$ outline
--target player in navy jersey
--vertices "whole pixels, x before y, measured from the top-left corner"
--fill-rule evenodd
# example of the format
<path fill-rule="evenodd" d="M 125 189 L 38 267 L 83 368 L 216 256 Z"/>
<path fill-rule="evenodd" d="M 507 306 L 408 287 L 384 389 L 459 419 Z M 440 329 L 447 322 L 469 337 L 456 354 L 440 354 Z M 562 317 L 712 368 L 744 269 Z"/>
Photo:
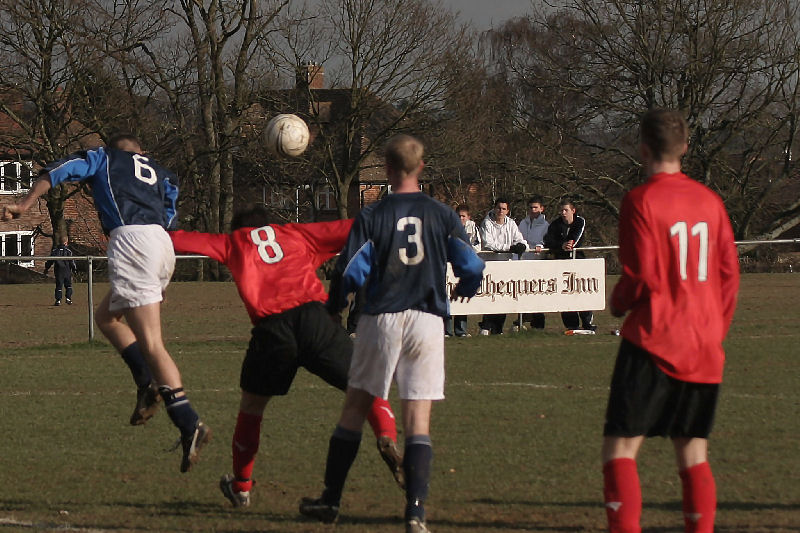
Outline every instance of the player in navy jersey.
<path fill-rule="evenodd" d="M 95 205 L 105 232 L 109 235 L 108 256 L 111 290 L 97 307 L 95 318 L 99 328 L 119 352 L 130 369 L 138 388 L 136 408 L 129 422 L 133 425 L 141 425 L 154 414 L 162 397 L 174 425 L 180 430 L 183 453 L 180 470 L 186 473 L 197 460 L 199 451 L 211 438 L 211 431 L 200 419 L 184 393 L 179 370 L 164 346 L 160 320 L 160 304 L 174 269 L 175 258 L 171 241 L 165 230 L 175 223 L 178 188 L 176 176 L 145 155 L 136 136 L 124 134 L 113 137 L 107 147 L 78 152 L 46 166 L 27 195 L 19 203 L 4 207 L 1 220 L 11 220 L 28 210 L 36 199 L 53 187 L 65 182 L 85 181 L 90 184 Z"/>
<path fill-rule="evenodd" d="M 255 457 L 259 447 L 263 413 L 271 397 L 286 395 L 299 367 L 303 367 L 341 390 L 345 390 L 352 353 L 352 342 L 344 329 L 332 321 L 323 304 L 328 297 L 315 271 L 344 247 L 353 220 L 300 224 L 270 224 L 266 208 L 258 206 L 235 213 L 231 233 L 217 234 L 178 231 L 170 233 L 176 251 L 203 254 L 226 265 L 230 269 L 254 327 L 240 374 L 241 401 L 232 443 L 233 475 L 224 475 L 220 481 L 221 492 L 236 507 L 249 506 Z M 376 435 L 379 452 L 402 487 L 402 459 L 396 446 L 396 423 L 389 402 L 377 397 L 370 410 L 369 420 Z"/>
<path fill-rule="evenodd" d="M 413 137 L 401 135 L 390 140 L 386 149 L 386 171 L 393 193 L 377 203 L 362 210 L 355 222 L 337 266 L 328 301 L 329 310 L 336 312 L 345 307 L 347 295 L 366 282 L 366 303 L 358 325 L 345 402 L 338 424 L 330 440 L 325 473 L 325 488 L 320 498 L 303 498 L 299 512 L 325 522 L 333 522 L 337 516 L 345 479 L 358 451 L 365 416 L 375 397 L 387 398 L 393 376 L 397 383 L 402 406 L 405 435 L 404 467 L 406 486 L 406 532 L 426 532 L 424 505 L 428 490 L 432 453 L 429 431 L 432 401 L 444 398 L 444 338 L 442 334 L 442 319 L 450 314 L 446 287 L 446 263 L 450 260 L 454 272 L 460 279 L 450 298 L 474 296 L 480 286 L 484 265 L 470 245 L 461 222 L 453 210 L 419 191 L 419 176 L 423 168 L 423 145 Z"/>

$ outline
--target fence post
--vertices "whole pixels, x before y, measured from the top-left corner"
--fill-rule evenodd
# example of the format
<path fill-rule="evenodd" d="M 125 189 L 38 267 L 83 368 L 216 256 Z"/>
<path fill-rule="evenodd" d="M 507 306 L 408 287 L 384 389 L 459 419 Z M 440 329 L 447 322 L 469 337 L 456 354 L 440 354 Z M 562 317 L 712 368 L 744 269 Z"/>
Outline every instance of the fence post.
<path fill-rule="evenodd" d="M 89 342 L 93 341 L 94 337 L 94 320 L 93 297 L 93 257 L 89 256 L 87 259 L 88 269 L 87 286 L 88 302 L 89 322 L 88 326 Z"/>

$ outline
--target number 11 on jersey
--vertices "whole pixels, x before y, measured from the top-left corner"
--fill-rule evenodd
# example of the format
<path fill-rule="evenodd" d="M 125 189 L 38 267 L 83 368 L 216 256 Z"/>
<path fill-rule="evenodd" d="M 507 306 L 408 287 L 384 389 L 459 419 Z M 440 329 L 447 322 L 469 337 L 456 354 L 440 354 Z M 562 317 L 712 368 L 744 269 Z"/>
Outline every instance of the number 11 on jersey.
<path fill-rule="evenodd" d="M 708 251 L 708 226 L 706 222 L 697 222 L 691 229 L 691 237 L 699 237 L 698 264 L 697 280 L 701 282 L 707 281 Z M 682 280 L 688 279 L 687 268 L 687 264 L 689 243 L 687 225 L 686 221 L 678 221 L 670 229 L 670 236 L 678 238 L 680 276 Z"/>

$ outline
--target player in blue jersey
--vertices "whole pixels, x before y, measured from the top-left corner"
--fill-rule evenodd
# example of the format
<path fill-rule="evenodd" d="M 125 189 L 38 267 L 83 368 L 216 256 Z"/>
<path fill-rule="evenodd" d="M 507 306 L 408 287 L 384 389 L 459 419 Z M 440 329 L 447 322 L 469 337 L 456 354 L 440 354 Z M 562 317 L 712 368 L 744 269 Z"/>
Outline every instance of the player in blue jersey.
<path fill-rule="evenodd" d="M 211 430 L 200 420 L 183 391 L 180 372 L 164 346 L 161 329 L 160 308 L 163 294 L 174 270 L 175 258 L 172 243 L 165 229 L 175 223 L 178 191 L 176 176 L 145 155 L 136 136 L 124 134 L 116 136 L 109 141 L 108 147 L 78 152 L 45 167 L 27 195 L 17 204 L 6 206 L 2 213 L 2 220 L 7 221 L 17 217 L 29 209 L 36 199 L 53 187 L 65 182 L 85 181 L 89 183 L 104 231 L 110 236 L 107 250 L 111 290 L 98 306 L 95 317 L 99 328 L 119 352 L 130 369 L 137 386 L 137 405 L 129 422 L 133 425 L 142 424 L 154 414 L 162 397 L 171 421 L 180 430 L 183 455 L 180 470 L 186 473 L 197 460 L 199 451 L 211 438 Z"/>
<path fill-rule="evenodd" d="M 451 209 L 419 191 L 419 179 L 423 166 L 423 145 L 413 137 L 401 135 L 390 140 L 386 149 L 386 172 L 393 194 L 361 211 L 352 228 L 345 248 L 337 264 L 328 300 L 329 312 L 338 312 L 346 306 L 347 295 L 366 282 L 366 304 L 358 324 L 345 402 L 338 424 L 330 440 L 325 473 L 325 488 L 320 498 L 303 498 L 299 512 L 325 522 L 333 522 L 337 516 L 345 479 L 358 451 L 363 423 L 375 396 L 387 398 L 393 376 L 397 384 L 401 402 L 406 440 L 403 466 L 406 482 L 406 532 L 427 532 L 423 505 L 428 493 L 432 452 L 429 430 L 432 401 L 444 399 L 444 358 L 443 317 L 450 315 L 446 285 L 446 262 L 450 262 L 459 281 L 450 297 L 470 298 L 480 287 L 484 265 L 470 245 L 458 215 Z"/>

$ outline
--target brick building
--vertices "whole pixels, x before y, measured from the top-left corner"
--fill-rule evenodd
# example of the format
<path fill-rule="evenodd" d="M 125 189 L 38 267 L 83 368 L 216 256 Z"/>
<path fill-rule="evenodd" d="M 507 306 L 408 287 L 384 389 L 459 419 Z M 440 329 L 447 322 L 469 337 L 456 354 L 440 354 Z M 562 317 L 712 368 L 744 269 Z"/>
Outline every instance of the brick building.
<path fill-rule="evenodd" d="M 34 160 L 32 147 L 20 125 L 7 114 L 0 112 L 0 206 L 14 203 L 27 193 L 36 176 L 39 167 Z M 53 234 L 51 221 L 45 199 L 41 198 L 30 210 L 18 219 L 8 222 L 0 222 L 0 256 L 23 256 L 48 255 L 53 246 Z M 69 197 L 64 204 L 64 214 L 66 231 L 76 253 L 101 254 L 105 252 L 106 242 L 90 196 L 87 191 L 75 185 L 67 185 Z M 3 101 L 15 115 L 25 116 L 27 112 L 23 98 L 6 94 Z M 101 145 L 99 137 L 88 135 L 80 138 L 75 145 L 75 150 Z M 40 272 L 44 269 L 44 261 L 17 261 L 16 265 Z M 21 273 L 12 274 L 8 262 L 4 262 L 0 282 L 7 278 L 18 279 Z"/>

